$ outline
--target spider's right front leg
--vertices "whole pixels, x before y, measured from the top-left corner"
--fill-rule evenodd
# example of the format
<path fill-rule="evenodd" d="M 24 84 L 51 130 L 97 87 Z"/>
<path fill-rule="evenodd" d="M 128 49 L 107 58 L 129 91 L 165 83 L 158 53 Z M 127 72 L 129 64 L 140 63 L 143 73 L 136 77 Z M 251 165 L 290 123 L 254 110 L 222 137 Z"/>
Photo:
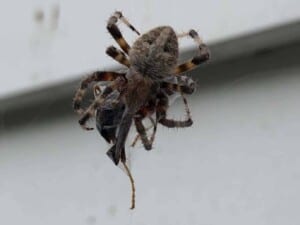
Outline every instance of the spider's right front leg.
<path fill-rule="evenodd" d="M 193 58 L 186 62 L 177 66 L 175 69 L 175 74 L 180 74 L 187 71 L 191 70 L 198 66 L 200 64 L 208 60 L 210 56 L 210 53 L 208 48 L 203 42 L 196 31 L 194 30 L 190 30 L 189 32 L 178 35 L 176 36 L 179 38 L 187 36 L 189 36 L 198 44 L 199 50 L 199 54 L 193 57 Z"/>

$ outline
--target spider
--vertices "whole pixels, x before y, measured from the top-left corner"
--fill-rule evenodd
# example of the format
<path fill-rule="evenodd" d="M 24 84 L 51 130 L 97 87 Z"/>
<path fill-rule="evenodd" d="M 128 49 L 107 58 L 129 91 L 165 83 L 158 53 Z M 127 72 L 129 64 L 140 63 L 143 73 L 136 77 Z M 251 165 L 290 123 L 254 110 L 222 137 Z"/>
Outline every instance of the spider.
<path fill-rule="evenodd" d="M 118 10 L 109 19 L 107 25 L 107 29 L 112 36 L 116 41 L 122 50 L 120 50 L 112 46 L 107 48 L 106 53 L 111 57 L 128 68 L 127 72 L 123 73 L 106 71 L 96 71 L 82 81 L 80 87 L 75 95 L 73 107 L 81 116 L 79 123 L 84 129 L 91 130 L 92 128 L 86 127 L 86 123 L 90 117 L 94 116 L 96 110 L 99 109 L 112 92 L 119 93 L 118 98 L 113 101 L 124 103 L 124 107 L 118 127 L 118 133 L 113 145 L 107 153 L 117 166 L 121 158 L 121 162 L 125 162 L 124 148 L 126 139 L 133 120 L 144 145 L 147 150 L 151 149 L 151 142 L 147 139 L 145 129 L 141 121 L 143 117 L 136 116 L 142 109 L 154 103 L 154 107 L 159 123 L 168 127 L 187 127 L 192 125 L 191 117 L 184 121 L 177 121 L 166 118 L 168 99 L 165 93 L 161 91 L 164 84 L 164 80 L 173 76 L 179 76 L 184 72 L 191 70 L 209 59 L 210 54 L 207 46 L 204 44 L 195 30 L 191 30 L 185 33 L 177 35 L 171 26 L 159 26 L 138 37 L 131 48 L 123 37 L 117 25 L 116 25 L 119 20 L 129 27 L 133 32 L 140 34 Z M 177 65 L 178 57 L 178 38 L 189 36 L 198 44 L 199 50 L 199 54 L 194 57 L 183 64 Z M 90 82 L 111 81 L 111 83 L 104 91 L 101 95 L 97 96 L 93 103 L 84 112 L 81 108 L 81 102 Z"/>

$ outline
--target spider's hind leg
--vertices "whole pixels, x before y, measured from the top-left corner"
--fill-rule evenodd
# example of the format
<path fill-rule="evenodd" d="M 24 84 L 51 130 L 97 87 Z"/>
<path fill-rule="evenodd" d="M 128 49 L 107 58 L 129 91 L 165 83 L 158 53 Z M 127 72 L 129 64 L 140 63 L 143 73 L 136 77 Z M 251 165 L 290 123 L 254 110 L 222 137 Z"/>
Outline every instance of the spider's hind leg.
<path fill-rule="evenodd" d="M 158 122 L 167 127 L 171 128 L 178 127 L 176 128 L 188 127 L 192 125 L 193 123 L 192 119 L 191 118 L 189 107 L 188 107 L 186 98 L 185 98 L 182 93 L 182 97 L 184 102 L 185 108 L 187 115 L 187 119 L 182 121 L 178 120 L 168 119 L 167 116 L 168 102 L 168 98 L 165 94 L 161 93 L 158 96 L 159 100 L 157 106 L 156 112 L 157 114 Z"/>
<path fill-rule="evenodd" d="M 116 24 L 117 24 L 118 20 L 120 20 L 125 24 L 133 31 L 139 35 L 141 34 L 129 23 L 129 22 L 122 14 L 120 11 L 116 11 L 109 19 L 107 24 L 107 28 L 109 32 L 119 45 L 126 54 L 128 54 L 130 47 L 129 45 L 123 37 L 122 34 Z"/>

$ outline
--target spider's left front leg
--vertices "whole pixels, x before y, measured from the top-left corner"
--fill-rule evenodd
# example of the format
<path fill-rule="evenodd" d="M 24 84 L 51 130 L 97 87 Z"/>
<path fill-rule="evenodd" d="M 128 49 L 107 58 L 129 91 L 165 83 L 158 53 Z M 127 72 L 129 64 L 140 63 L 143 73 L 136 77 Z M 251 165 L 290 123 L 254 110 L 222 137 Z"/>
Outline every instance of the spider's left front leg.
<path fill-rule="evenodd" d="M 199 54 L 194 57 L 188 61 L 182 64 L 178 65 L 175 69 L 174 73 L 176 74 L 180 74 L 187 71 L 191 70 L 198 66 L 200 64 L 208 60 L 210 56 L 210 53 L 208 47 L 203 42 L 196 31 L 195 30 L 191 30 L 187 33 L 185 33 L 177 35 L 178 38 L 189 36 L 198 44 L 199 48 Z"/>
<path fill-rule="evenodd" d="M 128 54 L 130 47 L 129 45 L 124 38 L 117 25 L 116 25 L 119 19 L 120 20 L 125 24 L 133 31 L 139 35 L 141 34 L 129 23 L 129 22 L 122 14 L 120 11 L 116 11 L 109 19 L 107 24 L 107 28 L 109 32 L 119 45 L 126 54 Z"/>

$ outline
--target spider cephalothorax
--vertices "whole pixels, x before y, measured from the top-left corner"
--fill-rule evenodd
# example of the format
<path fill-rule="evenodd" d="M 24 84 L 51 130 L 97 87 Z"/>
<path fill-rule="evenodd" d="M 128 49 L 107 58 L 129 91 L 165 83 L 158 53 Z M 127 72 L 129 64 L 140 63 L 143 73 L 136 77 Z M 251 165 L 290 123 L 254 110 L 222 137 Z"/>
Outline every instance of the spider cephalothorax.
<path fill-rule="evenodd" d="M 75 95 L 73 104 L 74 110 L 81 115 L 79 123 L 84 129 L 89 130 L 93 129 L 85 125 L 90 117 L 96 116 L 97 128 L 103 137 L 109 142 L 114 145 L 106 152 L 116 165 L 121 161 L 126 168 L 125 144 L 128 133 L 133 121 L 146 150 L 151 150 L 154 134 L 149 140 L 146 134 L 146 130 L 142 122 L 143 118 L 151 118 L 154 114 L 156 119 L 153 123 L 155 133 L 157 122 L 168 127 L 187 127 L 192 125 L 192 121 L 184 94 L 191 94 L 194 90 L 194 84 L 192 80 L 184 77 L 182 73 L 190 70 L 209 59 L 209 51 L 206 45 L 202 41 L 195 30 L 190 30 L 188 33 L 178 34 L 169 26 L 159 26 L 149 31 L 138 37 L 131 47 L 123 37 L 117 25 L 119 20 L 125 24 L 133 31 L 139 35 L 140 34 L 128 21 L 121 13 L 117 11 L 108 19 L 107 28 L 109 32 L 123 50 L 120 50 L 112 46 L 107 48 L 106 53 L 111 57 L 128 68 L 126 72 L 122 73 L 106 71 L 97 71 L 82 80 L 80 87 Z M 175 92 L 179 92 L 182 96 L 186 109 L 187 115 L 187 119 L 183 121 L 172 120 L 167 118 L 168 100 L 168 95 Z M 188 61 L 178 65 L 178 38 L 190 36 L 198 45 L 199 49 L 199 53 Z M 81 108 L 81 103 L 90 82 L 111 81 L 101 93 L 99 88 L 92 104 L 86 109 Z"/>
<path fill-rule="evenodd" d="M 141 74 L 145 77 L 149 77 L 154 80 L 160 80 L 169 75 L 172 74 L 173 70 L 177 63 L 178 55 L 178 43 L 176 34 L 172 28 L 168 26 L 162 26 L 153 29 L 143 35 L 135 41 L 129 53 L 130 64 L 132 69 Z"/>

